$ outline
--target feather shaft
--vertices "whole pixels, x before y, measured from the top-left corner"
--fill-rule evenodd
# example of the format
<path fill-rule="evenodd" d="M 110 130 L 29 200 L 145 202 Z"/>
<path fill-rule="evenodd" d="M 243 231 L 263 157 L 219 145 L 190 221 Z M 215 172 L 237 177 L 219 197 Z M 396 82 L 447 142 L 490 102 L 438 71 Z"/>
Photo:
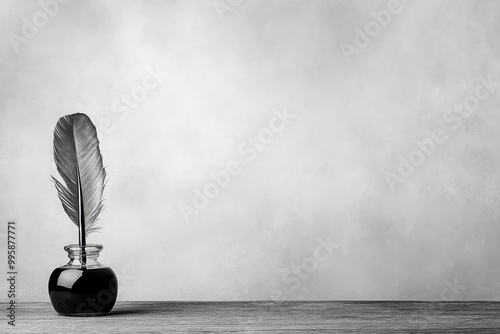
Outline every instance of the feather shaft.
<path fill-rule="evenodd" d="M 81 180 L 79 170 L 77 170 L 77 179 L 78 197 L 78 201 L 79 203 L 78 208 L 78 212 L 79 242 L 80 246 L 86 246 L 85 229 L 84 211 L 84 207 L 82 191 Z"/>

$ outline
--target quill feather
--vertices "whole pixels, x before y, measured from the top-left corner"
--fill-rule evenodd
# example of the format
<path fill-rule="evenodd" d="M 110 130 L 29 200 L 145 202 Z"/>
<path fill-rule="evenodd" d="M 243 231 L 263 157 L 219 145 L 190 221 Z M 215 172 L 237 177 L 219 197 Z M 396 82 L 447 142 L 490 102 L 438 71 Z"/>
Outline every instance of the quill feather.
<path fill-rule="evenodd" d="M 54 132 L 54 158 L 57 169 L 65 185 L 52 176 L 59 198 L 66 213 L 69 217 L 79 228 L 79 238 L 80 246 L 86 246 L 86 235 L 99 229 L 96 225 L 99 215 L 103 209 L 103 193 L 105 185 L 106 172 L 102 160 L 95 126 L 87 115 L 80 113 L 60 117 Z"/>

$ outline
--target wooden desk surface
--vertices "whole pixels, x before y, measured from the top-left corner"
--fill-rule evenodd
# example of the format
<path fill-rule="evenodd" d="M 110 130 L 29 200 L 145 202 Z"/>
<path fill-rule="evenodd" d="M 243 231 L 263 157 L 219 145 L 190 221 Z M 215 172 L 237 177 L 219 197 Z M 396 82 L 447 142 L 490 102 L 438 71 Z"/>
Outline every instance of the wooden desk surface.
<path fill-rule="evenodd" d="M 63 317 L 56 314 L 49 303 L 18 303 L 16 310 L 16 327 L 8 325 L 6 315 L 2 316 L 1 333 L 63 333 L 67 334 L 80 333 L 274 333 L 418 333 L 500 333 L 500 302 L 346 302 L 264 301 L 262 302 L 118 302 L 113 310 L 108 316 L 87 318 Z M 2 303 L 3 311 L 7 304 Z"/>

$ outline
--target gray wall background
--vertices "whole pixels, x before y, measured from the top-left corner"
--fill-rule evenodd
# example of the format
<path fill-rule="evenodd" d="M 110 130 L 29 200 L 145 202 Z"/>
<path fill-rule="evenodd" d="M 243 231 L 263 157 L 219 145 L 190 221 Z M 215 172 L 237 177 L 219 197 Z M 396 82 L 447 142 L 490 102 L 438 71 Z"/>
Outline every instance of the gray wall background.
<path fill-rule="evenodd" d="M 498 300 L 500 296 L 499 209 L 499 177 L 500 3 L 496 1 L 411 1 L 395 7 L 387 1 L 124 1 L 72 1 L 52 7 L 33 1 L 7 0 L 0 3 L 0 195 L 1 245 L 5 250 L 7 219 L 18 221 L 18 301 L 48 301 L 47 282 L 51 271 L 68 260 L 62 246 L 78 242 L 77 230 L 64 213 L 49 175 L 58 176 L 52 157 L 53 129 L 59 117 L 76 112 L 88 113 L 96 125 L 109 178 L 106 190 L 106 209 L 101 216 L 101 233 L 91 235 L 88 241 L 105 245 L 100 260 L 114 269 L 119 277 L 121 300 L 238 300 L 269 299 Z M 221 172 L 232 159 L 242 171 L 186 221 L 179 208 L 192 206 L 196 189 L 212 188 L 210 173 Z M 279 131 L 268 131 L 276 112 L 284 110 L 295 117 Z M 141 89 L 144 79 L 151 85 L 148 69 L 164 73 L 152 90 Z M 249 150 L 251 138 L 260 134 L 267 144 L 242 155 L 240 145 Z M 127 108 L 122 94 L 136 94 Z M 374 14 L 397 8 L 390 18 Z M 388 23 L 374 25 L 376 15 Z M 6 270 L 6 254 L 2 255 L 0 265 Z M 402 167 L 402 160 L 418 166 Z"/>

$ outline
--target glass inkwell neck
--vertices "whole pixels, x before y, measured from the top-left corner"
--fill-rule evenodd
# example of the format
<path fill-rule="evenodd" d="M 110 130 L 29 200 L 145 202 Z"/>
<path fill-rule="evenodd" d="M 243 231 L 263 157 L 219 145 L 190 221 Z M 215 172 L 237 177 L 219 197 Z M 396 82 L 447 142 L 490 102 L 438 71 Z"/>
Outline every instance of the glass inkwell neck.
<path fill-rule="evenodd" d="M 68 252 L 68 256 L 70 260 L 66 266 L 79 267 L 84 266 L 88 268 L 90 267 L 101 266 L 97 259 L 99 255 L 100 251 L 102 251 L 103 246 L 99 244 L 88 244 L 85 246 L 81 246 L 77 244 L 71 244 L 64 247 L 64 250 Z"/>

